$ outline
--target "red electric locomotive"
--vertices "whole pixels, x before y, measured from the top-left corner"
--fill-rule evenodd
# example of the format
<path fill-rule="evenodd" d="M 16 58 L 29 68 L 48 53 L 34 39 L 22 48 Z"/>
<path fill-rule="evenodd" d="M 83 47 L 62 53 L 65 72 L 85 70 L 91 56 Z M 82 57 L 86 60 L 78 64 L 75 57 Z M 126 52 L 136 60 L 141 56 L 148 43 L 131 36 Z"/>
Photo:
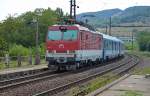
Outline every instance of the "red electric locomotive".
<path fill-rule="evenodd" d="M 102 35 L 93 31 L 92 31 L 85 27 L 83 27 L 79 25 L 73 24 L 75 25 L 56 25 L 49 27 L 46 42 L 46 49 L 47 47 L 46 56 L 46 60 L 49 62 L 48 67 L 54 69 L 59 69 L 74 70 L 77 68 L 87 65 L 100 62 L 103 58 L 103 56 L 102 51 L 103 53 L 102 44 L 102 39 L 103 39 Z"/>

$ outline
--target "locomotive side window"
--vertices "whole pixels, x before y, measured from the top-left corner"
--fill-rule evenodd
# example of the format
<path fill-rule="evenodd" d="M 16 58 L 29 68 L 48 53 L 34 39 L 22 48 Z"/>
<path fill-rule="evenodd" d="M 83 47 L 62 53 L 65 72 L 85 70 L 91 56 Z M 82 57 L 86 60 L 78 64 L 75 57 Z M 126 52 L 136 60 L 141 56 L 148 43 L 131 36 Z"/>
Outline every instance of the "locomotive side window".
<path fill-rule="evenodd" d="M 86 35 L 86 41 L 88 39 L 88 35 Z"/>
<path fill-rule="evenodd" d="M 81 38 L 80 36 L 81 40 L 83 40 L 83 33 L 81 32 L 80 34 Z"/>

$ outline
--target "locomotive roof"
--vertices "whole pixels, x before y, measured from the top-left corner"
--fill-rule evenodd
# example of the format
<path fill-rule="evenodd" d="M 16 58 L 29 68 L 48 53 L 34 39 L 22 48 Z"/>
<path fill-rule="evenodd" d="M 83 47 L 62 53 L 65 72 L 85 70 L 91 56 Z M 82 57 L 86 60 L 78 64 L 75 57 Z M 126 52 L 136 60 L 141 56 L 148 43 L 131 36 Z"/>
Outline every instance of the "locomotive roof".
<path fill-rule="evenodd" d="M 114 41 L 123 43 L 124 42 L 116 37 L 112 37 L 114 36 L 107 35 L 103 33 L 96 31 L 89 30 L 89 28 L 87 28 L 78 24 L 76 24 L 71 26 L 75 26 L 78 27 L 79 30 L 83 30 L 88 31 L 93 33 L 102 35 L 104 39 L 106 39 Z M 57 26 L 59 25 L 55 25 L 53 26 Z M 66 26 L 68 26 L 67 24 Z"/>
<path fill-rule="evenodd" d="M 84 30 L 89 31 L 93 33 L 102 35 L 104 39 L 114 40 L 112 41 L 114 41 L 123 43 L 124 42 L 116 37 L 112 37 L 114 36 L 107 35 L 103 33 L 101 33 L 97 31 L 92 31 L 85 27 L 79 25 L 75 25 L 80 29 L 78 30 Z"/>

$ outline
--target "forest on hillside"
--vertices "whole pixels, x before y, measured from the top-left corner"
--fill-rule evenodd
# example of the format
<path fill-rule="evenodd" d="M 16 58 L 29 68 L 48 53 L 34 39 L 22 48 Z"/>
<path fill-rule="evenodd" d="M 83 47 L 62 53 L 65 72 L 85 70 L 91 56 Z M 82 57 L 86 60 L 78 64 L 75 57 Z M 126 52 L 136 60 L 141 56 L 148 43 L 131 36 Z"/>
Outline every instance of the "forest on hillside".
<path fill-rule="evenodd" d="M 85 20 L 88 20 L 88 23 L 98 28 L 102 28 L 107 26 L 108 24 L 109 26 L 110 18 L 111 16 L 112 24 L 113 25 L 126 25 L 124 24 L 133 25 L 145 25 L 150 24 L 149 21 L 150 23 L 150 6 L 134 6 L 132 7 L 126 8 L 125 10 L 117 9 L 119 8 L 114 9 L 102 10 L 103 11 L 94 12 L 90 12 L 82 13 L 78 15 L 78 20 L 85 22 Z"/>
<path fill-rule="evenodd" d="M 37 21 L 35 22 L 34 20 L 38 20 L 39 26 L 39 46 L 40 44 L 39 51 L 42 53 L 40 54 L 44 54 L 45 51 L 44 48 L 45 45 L 44 44 L 46 35 L 48 28 L 48 26 L 52 25 L 57 23 L 58 20 L 56 20 L 64 15 L 62 9 L 58 8 L 56 10 L 52 10 L 51 8 L 46 9 L 40 8 L 38 8 L 33 11 L 26 12 L 16 17 L 10 15 L 4 20 L 0 22 L 0 56 L 2 56 L 6 53 L 8 53 L 12 56 L 21 55 L 27 55 L 31 53 L 35 54 L 34 53 L 35 49 L 36 28 L 36 25 Z M 40 11 L 40 15 L 38 15 L 37 11 Z"/>

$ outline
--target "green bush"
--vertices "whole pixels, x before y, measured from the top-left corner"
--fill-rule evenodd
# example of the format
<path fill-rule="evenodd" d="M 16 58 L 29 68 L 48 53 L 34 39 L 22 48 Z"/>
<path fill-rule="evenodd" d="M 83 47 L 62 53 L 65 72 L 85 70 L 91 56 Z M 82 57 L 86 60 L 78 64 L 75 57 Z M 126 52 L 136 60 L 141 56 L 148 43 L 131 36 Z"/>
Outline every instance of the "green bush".
<path fill-rule="evenodd" d="M 40 46 L 39 51 L 41 55 L 45 55 L 45 51 L 46 47 L 45 49 L 45 43 L 44 43 L 40 44 Z"/>
<path fill-rule="evenodd" d="M 140 52 L 141 51 L 150 51 L 150 32 L 148 31 L 141 31 L 143 32 L 139 32 L 137 38 L 139 45 Z"/>
<path fill-rule="evenodd" d="M 134 42 L 133 45 L 133 49 L 132 47 L 132 43 L 125 43 L 125 49 L 128 50 L 138 50 L 138 46 L 137 42 Z"/>
<path fill-rule="evenodd" d="M 30 49 L 27 48 L 21 45 L 12 44 L 14 45 L 10 46 L 9 53 L 10 56 L 15 56 L 19 55 L 26 56 L 30 54 Z"/>
<path fill-rule="evenodd" d="M 38 53 L 39 51 L 40 55 L 45 55 L 45 44 L 43 43 L 41 44 L 40 44 L 38 48 Z M 34 46 L 32 49 L 32 53 L 34 56 L 36 52 L 36 48 Z"/>

